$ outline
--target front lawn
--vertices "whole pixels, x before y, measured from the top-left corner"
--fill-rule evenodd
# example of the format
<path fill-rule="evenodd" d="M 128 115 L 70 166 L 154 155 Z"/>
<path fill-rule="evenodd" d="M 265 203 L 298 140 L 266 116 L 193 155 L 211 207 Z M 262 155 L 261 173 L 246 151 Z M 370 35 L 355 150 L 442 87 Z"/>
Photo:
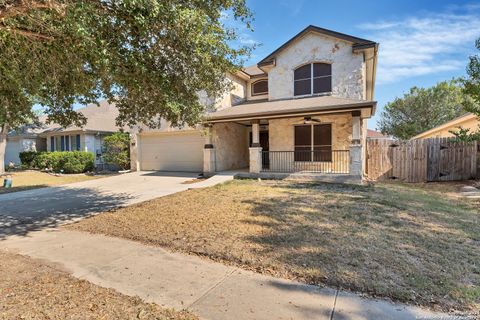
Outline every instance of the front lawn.
<path fill-rule="evenodd" d="M 173 310 L 162 308 L 152 303 L 146 303 L 137 297 L 130 297 L 119 293 L 112 289 L 102 288 L 84 280 L 79 280 L 62 271 L 33 259 L 0 250 L 0 319 L 135 319 L 194 320 L 199 318 L 187 312 L 177 312 Z"/>
<path fill-rule="evenodd" d="M 51 186 L 60 185 L 77 182 L 94 179 L 101 177 L 101 176 L 85 174 L 72 174 L 56 175 L 38 171 L 29 170 L 25 171 L 12 172 L 13 176 L 13 188 L 3 188 L 3 176 L 0 180 L 0 194 L 10 192 L 22 191 L 32 189 Z"/>
<path fill-rule="evenodd" d="M 173 250 L 199 255 L 259 272 L 306 282 L 343 288 L 444 310 L 458 309 L 478 313 L 480 309 L 480 215 L 478 203 L 451 198 L 427 185 L 377 184 L 373 186 L 358 186 L 270 181 L 239 180 L 210 188 L 190 190 L 93 217 L 66 227 L 74 229 L 120 237 L 169 248 Z"/>

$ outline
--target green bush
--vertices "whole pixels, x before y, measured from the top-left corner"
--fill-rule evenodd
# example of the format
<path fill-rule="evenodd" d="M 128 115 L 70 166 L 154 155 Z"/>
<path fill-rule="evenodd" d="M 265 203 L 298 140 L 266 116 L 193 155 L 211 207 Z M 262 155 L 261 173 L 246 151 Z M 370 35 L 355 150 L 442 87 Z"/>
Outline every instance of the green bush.
<path fill-rule="evenodd" d="M 81 173 L 94 170 L 94 154 L 90 152 L 78 151 L 66 151 L 64 152 L 43 152 L 37 153 L 32 163 L 34 167 L 41 169 L 45 169 L 46 168 L 51 169 L 56 172 L 61 172 L 69 174 L 72 173 Z"/>
<path fill-rule="evenodd" d="M 103 157 L 106 163 L 115 165 L 119 167 L 124 170 L 130 168 L 130 148 L 129 150 L 130 143 L 130 139 L 128 133 L 117 132 L 104 138 L 104 148 Z"/>
<path fill-rule="evenodd" d="M 31 168 L 32 168 L 32 164 L 34 160 L 38 153 L 35 151 L 25 151 L 19 153 L 19 157 L 21 162 L 22 167 Z"/>

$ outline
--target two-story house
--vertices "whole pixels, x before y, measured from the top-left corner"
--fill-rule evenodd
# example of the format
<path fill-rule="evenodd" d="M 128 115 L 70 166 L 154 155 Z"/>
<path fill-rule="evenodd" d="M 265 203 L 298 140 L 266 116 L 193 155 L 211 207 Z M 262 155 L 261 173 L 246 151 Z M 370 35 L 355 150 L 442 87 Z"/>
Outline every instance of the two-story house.
<path fill-rule="evenodd" d="M 132 166 L 139 170 L 202 171 L 208 175 L 221 171 L 247 168 L 251 176 L 256 176 L 305 172 L 359 176 L 363 174 L 367 121 L 375 112 L 376 102 L 373 101 L 378 43 L 313 26 L 309 26 L 295 36 L 254 66 L 247 67 L 228 78 L 234 87 L 216 106 L 216 111 L 207 114 L 202 128 L 179 130 L 167 126 L 163 129 L 136 134 L 132 143 Z"/>

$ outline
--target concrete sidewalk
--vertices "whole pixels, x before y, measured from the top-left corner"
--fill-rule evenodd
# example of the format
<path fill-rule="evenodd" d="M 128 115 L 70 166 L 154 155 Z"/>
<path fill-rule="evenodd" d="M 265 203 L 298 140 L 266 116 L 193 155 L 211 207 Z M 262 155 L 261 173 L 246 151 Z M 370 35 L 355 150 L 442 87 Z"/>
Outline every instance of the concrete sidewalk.
<path fill-rule="evenodd" d="M 204 319 L 243 319 L 301 319 L 380 319 L 384 320 L 429 319 L 462 319 L 430 312 L 414 307 L 379 300 L 365 299 L 353 294 L 339 291 L 334 289 L 322 288 L 257 274 L 192 256 L 169 252 L 159 247 L 146 246 L 139 243 L 121 239 L 72 231 L 53 229 L 29 233 L 28 237 L 22 236 L 12 236 L 0 242 L 0 248 L 52 262 L 66 269 L 76 277 L 90 281 L 98 285 L 111 288 L 128 295 L 136 295 L 149 302 L 154 302 L 162 306 L 189 310 Z"/>

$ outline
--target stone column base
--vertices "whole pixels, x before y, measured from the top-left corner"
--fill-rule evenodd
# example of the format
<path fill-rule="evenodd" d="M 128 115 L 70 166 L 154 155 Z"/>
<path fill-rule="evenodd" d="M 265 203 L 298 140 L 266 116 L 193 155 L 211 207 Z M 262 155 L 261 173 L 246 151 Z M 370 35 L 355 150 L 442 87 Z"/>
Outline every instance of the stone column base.
<path fill-rule="evenodd" d="M 249 150 L 249 172 L 252 173 L 260 173 L 260 172 L 262 168 L 262 148 L 260 147 L 250 147 Z"/>
<path fill-rule="evenodd" d="M 354 145 L 350 145 L 350 155 L 349 174 L 352 175 L 363 176 L 363 171 L 362 150 L 362 145 L 360 144 L 352 144 Z"/>
<path fill-rule="evenodd" d="M 209 176 L 213 175 L 216 171 L 216 167 L 215 148 L 211 145 L 207 145 L 210 147 L 202 149 L 204 150 L 203 169 L 203 173 L 205 176 Z"/>

